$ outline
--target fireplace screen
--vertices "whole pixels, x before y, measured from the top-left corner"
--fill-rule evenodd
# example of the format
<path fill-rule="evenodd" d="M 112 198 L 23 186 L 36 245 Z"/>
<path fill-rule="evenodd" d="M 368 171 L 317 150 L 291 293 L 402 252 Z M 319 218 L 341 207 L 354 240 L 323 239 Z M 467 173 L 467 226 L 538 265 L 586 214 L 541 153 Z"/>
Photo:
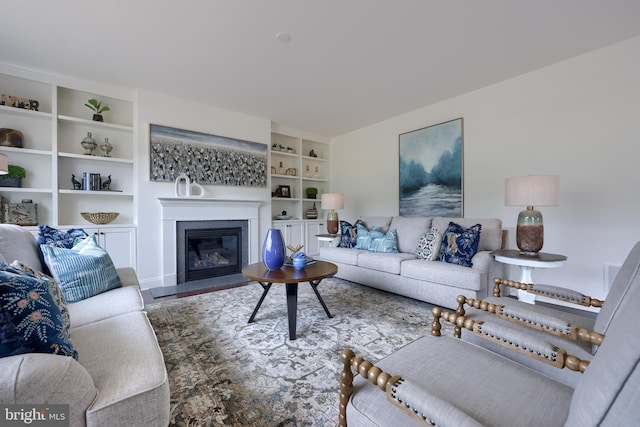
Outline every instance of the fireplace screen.
<path fill-rule="evenodd" d="M 197 229 L 185 230 L 185 236 L 184 245 L 186 282 L 190 281 L 239 273 L 241 269 L 242 251 L 241 241 L 242 235 L 242 228 L 216 228 L 214 229 Z"/>

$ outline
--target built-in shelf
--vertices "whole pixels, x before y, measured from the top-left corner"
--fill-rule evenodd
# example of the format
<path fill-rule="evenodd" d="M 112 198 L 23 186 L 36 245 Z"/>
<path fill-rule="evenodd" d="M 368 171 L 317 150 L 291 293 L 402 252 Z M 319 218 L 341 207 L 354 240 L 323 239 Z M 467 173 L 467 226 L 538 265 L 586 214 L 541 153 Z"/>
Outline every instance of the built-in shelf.
<path fill-rule="evenodd" d="M 133 127 L 129 126 L 125 126 L 111 123 L 95 121 L 86 119 L 68 116 L 63 115 L 59 115 L 58 120 L 80 124 L 82 124 L 93 127 L 97 128 L 108 129 L 113 129 L 130 132 L 133 132 Z"/>

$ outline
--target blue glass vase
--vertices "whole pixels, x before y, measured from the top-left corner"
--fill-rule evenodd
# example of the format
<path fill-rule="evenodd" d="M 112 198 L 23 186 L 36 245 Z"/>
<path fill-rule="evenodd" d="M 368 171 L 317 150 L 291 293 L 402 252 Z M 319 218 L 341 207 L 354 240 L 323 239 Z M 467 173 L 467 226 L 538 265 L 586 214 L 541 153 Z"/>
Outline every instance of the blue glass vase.
<path fill-rule="evenodd" d="M 264 265 L 270 270 L 279 270 L 284 264 L 286 256 L 286 249 L 283 237 L 281 231 L 278 229 L 268 229 L 262 248 L 262 257 Z"/>

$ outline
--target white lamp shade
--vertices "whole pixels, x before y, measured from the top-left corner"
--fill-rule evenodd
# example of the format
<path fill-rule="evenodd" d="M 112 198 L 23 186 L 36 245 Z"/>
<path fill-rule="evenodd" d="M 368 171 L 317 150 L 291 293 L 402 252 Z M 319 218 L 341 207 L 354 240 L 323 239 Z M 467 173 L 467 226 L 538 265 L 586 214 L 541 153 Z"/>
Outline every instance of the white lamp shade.
<path fill-rule="evenodd" d="M 323 193 L 321 196 L 321 209 L 344 209 L 344 193 Z"/>
<path fill-rule="evenodd" d="M 559 184 L 559 176 L 555 175 L 548 175 L 515 177 L 507 178 L 505 182 L 505 206 L 558 206 Z"/>
<path fill-rule="evenodd" d="M 0 175 L 3 175 L 8 174 L 8 158 L 6 154 L 2 153 L 0 153 Z"/>

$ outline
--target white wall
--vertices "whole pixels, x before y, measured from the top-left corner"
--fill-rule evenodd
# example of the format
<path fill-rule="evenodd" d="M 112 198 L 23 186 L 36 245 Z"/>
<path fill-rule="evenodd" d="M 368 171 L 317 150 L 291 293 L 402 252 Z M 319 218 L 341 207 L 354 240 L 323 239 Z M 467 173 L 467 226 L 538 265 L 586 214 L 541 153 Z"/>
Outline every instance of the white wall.
<path fill-rule="evenodd" d="M 161 209 L 156 197 L 174 197 L 174 183 L 153 182 L 149 180 L 149 124 L 156 124 L 256 142 L 270 145 L 271 122 L 268 120 L 200 104 L 187 100 L 139 89 L 137 103 L 137 137 L 136 158 L 138 194 L 137 202 L 138 218 L 138 274 L 142 289 L 162 285 Z M 270 191 L 268 187 L 258 188 L 212 185 L 204 185 L 207 197 L 221 199 L 265 200 L 260 210 L 260 236 L 264 235 L 270 224 Z"/>
<path fill-rule="evenodd" d="M 464 117 L 464 217 L 500 217 L 510 234 L 510 247 L 515 248 L 515 225 L 520 207 L 504 207 L 504 181 L 505 177 L 535 174 L 560 174 L 560 206 L 540 208 L 544 216 L 545 236 L 544 252 L 568 255 L 568 262 L 564 268 L 534 272 L 534 281 L 564 285 L 603 298 L 603 263 L 621 263 L 633 244 L 640 239 L 640 231 L 637 220 L 640 209 L 640 127 L 638 123 L 640 116 L 640 37 L 634 39 L 596 51 L 337 137 L 332 140 L 332 191 L 345 192 L 345 209 L 339 213 L 342 219 L 355 220 L 361 214 L 397 215 L 399 211 L 398 176 L 398 134 L 460 117 Z"/>

